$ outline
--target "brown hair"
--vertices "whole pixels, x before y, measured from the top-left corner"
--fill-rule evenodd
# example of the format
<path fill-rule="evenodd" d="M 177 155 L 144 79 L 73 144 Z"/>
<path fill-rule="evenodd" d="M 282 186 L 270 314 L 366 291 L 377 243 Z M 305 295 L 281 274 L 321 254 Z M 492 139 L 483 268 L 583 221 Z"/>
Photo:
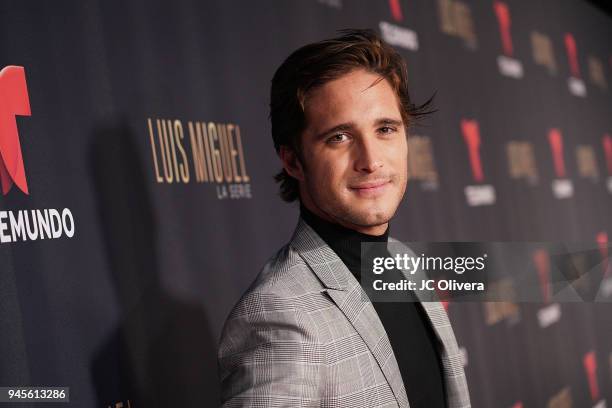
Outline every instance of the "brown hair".
<path fill-rule="evenodd" d="M 382 79 L 387 79 L 398 96 L 402 118 L 406 127 L 412 125 L 415 119 L 433 112 L 430 108 L 433 96 L 420 106 L 416 106 L 411 102 L 408 91 L 406 65 L 400 54 L 393 48 L 382 40 L 372 29 L 346 29 L 341 31 L 338 37 L 306 45 L 293 52 L 281 65 L 274 74 L 271 87 L 270 116 L 274 146 L 278 155 L 282 144 L 292 149 L 303 164 L 301 152 L 301 135 L 305 128 L 304 100 L 309 91 L 341 76 L 355 69 L 363 69 L 380 75 Z M 280 183 L 280 196 L 284 201 L 291 202 L 299 198 L 299 182 L 283 170 L 274 177 L 276 182 Z"/>

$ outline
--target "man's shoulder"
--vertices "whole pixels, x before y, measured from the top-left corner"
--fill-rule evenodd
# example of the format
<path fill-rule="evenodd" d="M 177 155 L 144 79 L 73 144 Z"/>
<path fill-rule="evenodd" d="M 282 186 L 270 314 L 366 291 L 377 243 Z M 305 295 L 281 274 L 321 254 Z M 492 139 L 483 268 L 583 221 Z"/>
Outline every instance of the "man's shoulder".
<path fill-rule="evenodd" d="M 272 291 L 276 293 L 284 293 L 286 290 L 286 295 L 298 294 L 309 289 L 308 284 L 314 283 L 316 279 L 312 271 L 306 262 L 300 255 L 291 245 L 291 243 L 287 243 L 268 259 L 256 277 L 249 289 L 261 291 Z"/>
<path fill-rule="evenodd" d="M 237 303 L 235 309 L 243 305 L 263 301 L 293 302 L 311 294 L 320 293 L 323 288 L 321 283 L 306 262 L 294 248 L 288 243 L 279 249 L 275 254 L 270 257 Z"/>
<path fill-rule="evenodd" d="M 312 316 L 312 312 L 320 309 L 323 298 L 320 293 L 323 287 L 307 264 L 290 244 L 286 244 L 270 257 L 251 284 L 234 305 L 225 321 L 219 341 L 218 355 L 222 379 L 235 369 L 239 359 L 233 357 L 245 354 L 263 352 L 263 348 L 257 349 L 262 343 L 274 344 L 281 349 L 288 343 L 288 339 L 294 342 L 314 344 L 318 342 L 318 328 Z M 273 346 L 260 346 L 266 349 Z"/>

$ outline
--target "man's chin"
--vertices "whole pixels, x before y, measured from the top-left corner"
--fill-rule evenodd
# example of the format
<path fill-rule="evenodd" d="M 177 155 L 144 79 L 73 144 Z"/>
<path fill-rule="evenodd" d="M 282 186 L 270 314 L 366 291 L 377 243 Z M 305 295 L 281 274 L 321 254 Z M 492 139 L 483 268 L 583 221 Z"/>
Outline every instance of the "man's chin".
<path fill-rule="evenodd" d="M 351 214 L 348 221 L 357 226 L 366 228 L 375 227 L 385 224 L 389 222 L 393 215 L 386 212 L 373 212 L 355 213 Z"/>

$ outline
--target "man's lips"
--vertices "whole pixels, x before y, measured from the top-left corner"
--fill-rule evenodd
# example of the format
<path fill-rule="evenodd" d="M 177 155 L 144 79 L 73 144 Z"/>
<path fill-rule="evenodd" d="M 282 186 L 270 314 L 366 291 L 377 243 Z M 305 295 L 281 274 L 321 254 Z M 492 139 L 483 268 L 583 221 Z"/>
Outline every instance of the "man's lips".
<path fill-rule="evenodd" d="M 379 194 L 383 189 L 389 185 L 390 181 L 388 178 L 384 180 L 379 180 L 361 183 L 350 186 L 351 189 L 361 195 L 370 196 Z"/>
<path fill-rule="evenodd" d="M 367 189 L 379 187 L 389 183 L 390 179 L 383 179 L 385 180 L 380 180 L 362 183 L 351 186 L 351 188 L 356 189 Z"/>

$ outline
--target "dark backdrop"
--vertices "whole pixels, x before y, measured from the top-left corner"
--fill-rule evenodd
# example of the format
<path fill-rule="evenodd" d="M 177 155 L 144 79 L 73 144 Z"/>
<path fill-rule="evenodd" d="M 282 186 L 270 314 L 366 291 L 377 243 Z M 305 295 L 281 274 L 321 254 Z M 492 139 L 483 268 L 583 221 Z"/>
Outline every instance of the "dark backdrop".
<path fill-rule="evenodd" d="M 0 385 L 69 385 L 72 406 L 197 407 L 217 405 L 216 346 L 226 315 L 266 261 L 289 238 L 297 220 L 297 207 L 280 201 L 272 176 L 280 169 L 272 144 L 268 118 L 269 86 L 274 70 L 292 50 L 306 43 L 333 36 L 338 28 L 371 28 L 383 33 L 406 58 L 413 100 L 423 101 L 436 91 L 437 113 L 411 133 L 411 178 L 405 199 L 391 226 L 392 235 L 404 241 L 499 240 L 606 242 L 612 228 L 611 206 L 612 146 L 606 155 L 604 135 L 611 133 L 612 18 L 581 0 L 505 1 L 507 32 L 503 35 L 493 2 L 469 0 L 423 1 L 278 0 L 252 1 L 22 1 L 0 3 L 0 63 L 24 67 L 32 116 L 16 117 L 30 195 L 14 187 L 0 198 L 0 210 L 70 209 L 75 219 L 75 236 L 0 244 Z M 545 297 L 541 303 L 449 304 L 448 311 L 465 354 L 465 365 L 474 407 L 590 406 L 612 398 L 612 309 L 609 303 L 547 304 Z M 563 144 L 564 173 L 556 171 L 548 134 L 558 128 Z M 470 157 L 462 122 L 480 137 L 480 166 Z M 501 55 L 523 68 L 520 78 L 504 75 L 497 62 Z M 199 145 L 205 157 L 198 181 L 193 154 Z M 574 95 L 568 87 L 568 77 L 581 82 L 586 94 Z M 576 71 L 566 48 L 566 33 L 574 38 Z M 482 198 L 477 206 L 465 196 L 468 185 Z M 556 180 L 566 184 L 563 199 L 550 186 Z M 537 316 L 543 310 L 558 316 L 545 324 Z M 198 146 L 197 130 L 202 123 L 207 132 Z M 510 37 L 512 50 L 503 48 L 502 36 Z M 215 164 L 222 170 L 221 180 L 214 180 Z"/>

